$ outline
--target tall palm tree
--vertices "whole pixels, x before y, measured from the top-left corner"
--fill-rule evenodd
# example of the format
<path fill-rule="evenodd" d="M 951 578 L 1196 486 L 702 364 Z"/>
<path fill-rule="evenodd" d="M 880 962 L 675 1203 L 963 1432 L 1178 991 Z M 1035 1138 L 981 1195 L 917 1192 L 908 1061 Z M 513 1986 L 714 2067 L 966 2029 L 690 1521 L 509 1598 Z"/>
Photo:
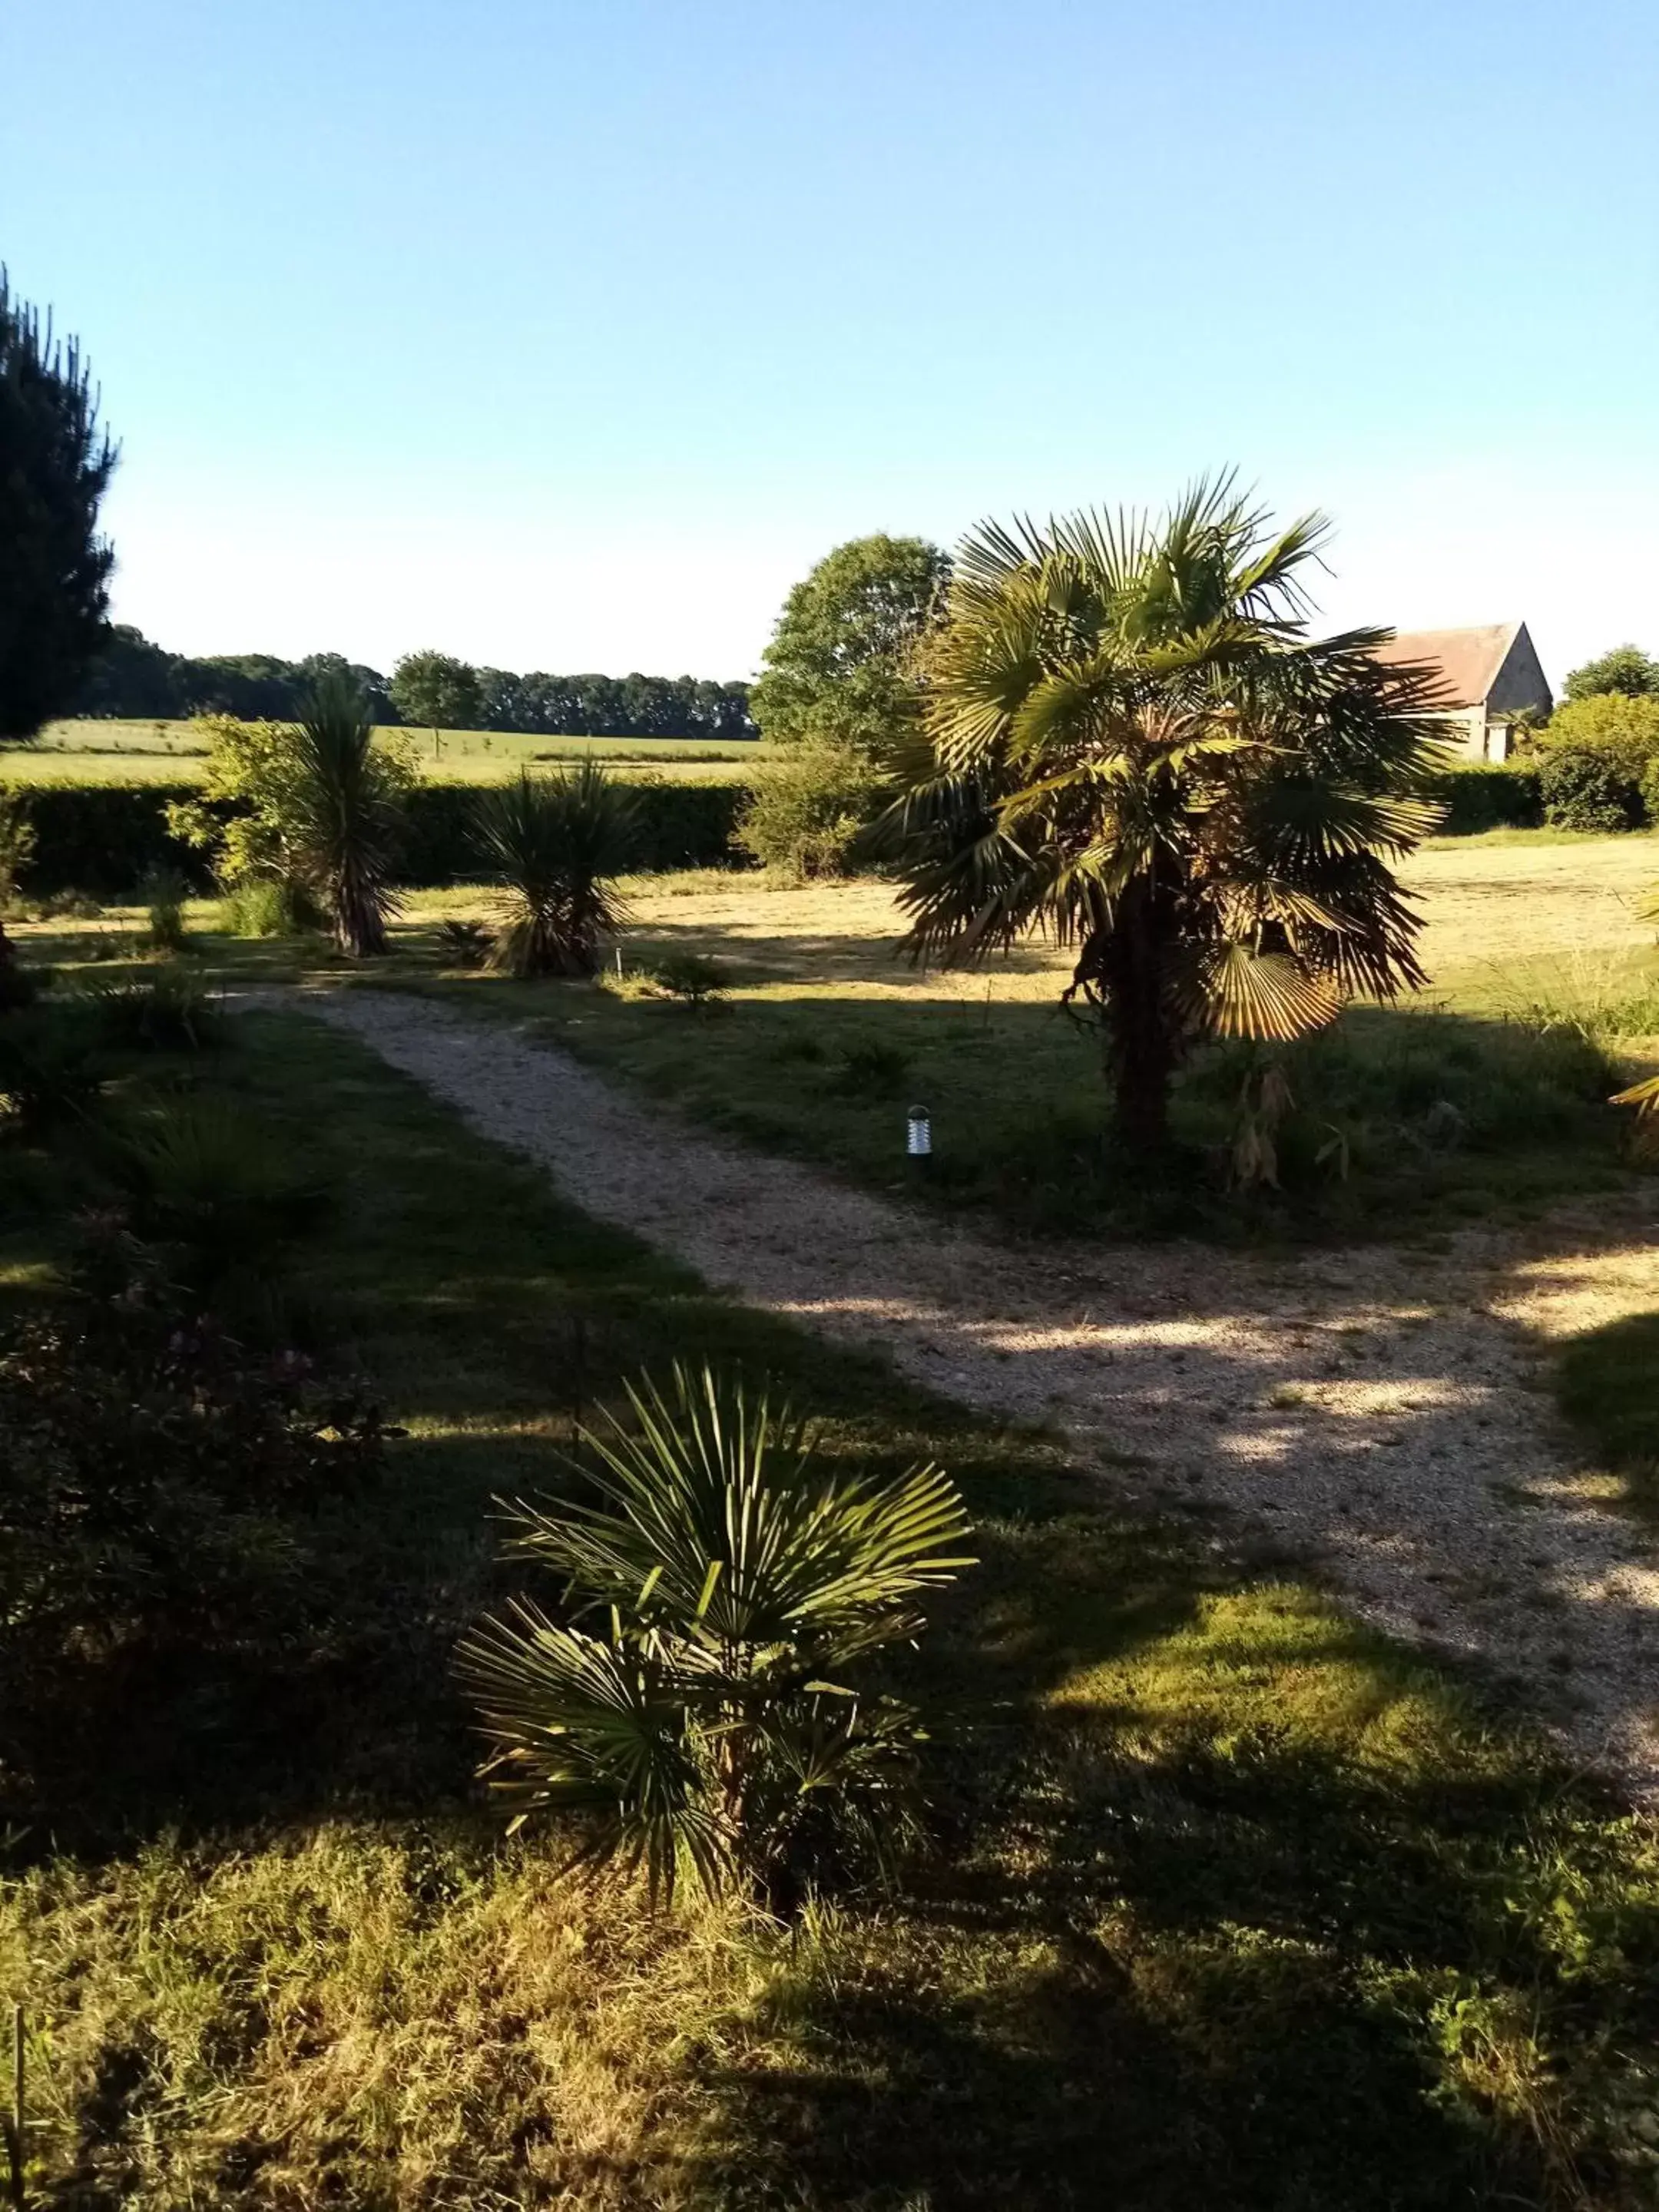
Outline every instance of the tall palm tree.
<path fill-rule="evenodd" d="M 944 624 L 922 647 L 925 744 L 902 769 L 906 787 L 876 828 L 874 848 L 896 861 L 915 955 L 966 963 L 1042 933 L 1076 954 L 1064 1004 L 1088 1007 L 1106 1028 L 1121 1134 L 1140 1148 L 1165 1139 L 1170 1079 L 1186 1048 L 1205 1035 L 1288 1040 L 1328 1020 L 1348 992 L 1389 995 L 1424 980 L 1412 950 L 1418 922 L 1390 868 L 1435 819 L 1419 793 L 1442 744 L 1434 672 L 1376 659 L 1386 629 L 1312 638 L 1304 578 L 1328 531 L 1316 514 L 1276 532 L 1227 477 L 1196 484 L 1160 520 L 1083 512 L 1048 525 L 983 523 L 960 548 Z"/>
<path fill-rule="evenodd" d="M 292 786 L 293 844 L 296 864 L 324 903 L 337 947 L 353 957 L 379 956 L 387 951 L 386 922 L 398 908 L 392 886 L 400 823 L 400 784 L 394 769 L 375 752 L 368 700 L 352 678 L 340 671 L 321 675 L 309 695 L 295 733 Z"/>
<path fill-rule="evenodd" d="M 496 951 L 501 964 L 520 976 L 593 975 L 598 969 L 602 939 L 618 927 L 624 916 L 612 882 L 632 858 L 637 807 L 633 794 L 588 761 L 573 773 L 535 779 L 528 775 L 486 795 L 477 815 L 478 842 L 506 884 L 508 908 Z"/>

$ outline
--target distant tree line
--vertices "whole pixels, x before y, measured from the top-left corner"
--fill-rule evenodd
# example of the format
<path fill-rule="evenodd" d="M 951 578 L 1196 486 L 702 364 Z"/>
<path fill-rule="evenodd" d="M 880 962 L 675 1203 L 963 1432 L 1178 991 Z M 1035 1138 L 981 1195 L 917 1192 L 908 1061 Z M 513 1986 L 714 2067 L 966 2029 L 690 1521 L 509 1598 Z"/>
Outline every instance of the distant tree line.
<path fill-rule="evenodd" d="M 264 654 L 193 657 L 168 652 L 127 624 L 110 627 L 70 711 L 81 715 L 123 719 L 175 719 L 199 713 L 227 714 L 246 720 L 295 720 L 320 678 L 349 674 L 363 693 L 374 721 L 543 734 L 745 739 L 755 736 L 746 684 L 641 675 L 520 673 L 467 664 L 433 652 L 407 655 L 391 677 L 334 653 L 315 653 L 295 662 Z"/>

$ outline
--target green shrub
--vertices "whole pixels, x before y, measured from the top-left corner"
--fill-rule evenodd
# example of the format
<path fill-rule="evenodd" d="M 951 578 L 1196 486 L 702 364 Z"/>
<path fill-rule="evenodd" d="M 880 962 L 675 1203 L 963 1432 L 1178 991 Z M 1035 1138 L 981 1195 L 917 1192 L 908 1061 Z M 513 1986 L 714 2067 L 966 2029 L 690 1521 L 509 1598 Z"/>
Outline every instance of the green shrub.
<path fill-rule="evenodd" d="M 1541 755 L 1539 769 L 1540 787 L 1547 820 L 1554 826 L 1583 831 L 1618 832 L 1635 827 L 1641 818 L 1641 799 L 1632 778 L 1607 756 L 1591 751 L 1551 750 Z"/>
<path fill-rule="evenodd" d="M 149 942 L 154 948 L 174 954 L 186 950 L 188 941 L 184 922 L 184 906 L 190 895 L 190 884 L 180 868 L 160 864 L 149 871 L 140 887 L 140 898 L 146 907 Z"/>
<path fill-rule="evenodd" d="M 1645 817 L 1650 825 L 1659 828 L 1659 756 L 1656 756 L 1646 766 L 1639 787 L 1639 793 Z"/>
<path fill-rule="evenodd" d="M 1269 1064 L 1279 1070 L 1288 1093 L 1270 1128 L 1277 1181 L 1288 1192 L 1310 1189 L 1351 1174 L 1381 1176 L 1418 1171 L 1435 1153 L 1461 1151 L 1493 1155 L 1559 1142 L 1606 1116 L 1606 1100 L 1618 1079 L 1611 1060 L 1587 1035 L 1569 1026 L 1534 1028 L 1521 1021 L 1480 1021 L 1452 1014 L 1353 1008 L 1330 1027 L 1286 1048 L 1270 1049 L 1243 1040 L 1212 1046 L 1197 1057 L 1181 1084 L 1189 1127 L 1203 1127 L 1219 1152 L 1238 1141 L 1240 1103 Z"/>
<path fill-rule="evenodd" d="M 90 1116 L 108 1075 L 95 1012 L 83 1002 L 46 1000 L 18 1010 L 0 1024 L 0 1121 L 11 1130 L 29 1138 L 46 1137 L 65 1124 L 84 1123 Z"/>
<path fill-rule="evenodd" d="M 171 1302 L 155 1268 L 122 1267 L 113 1274 L 98 1267 L 64 1311 L 10 1328 L 0 1350 L 0 1650 L 6 1662 L 8 1734 L 17 1727 L 20 1687 L 60 1695 L 57 1674 L 71 1646 L 78 1663 L 118 1653 L 130 1668 L 135 1639 L 164 1636 L 169 1646 L 278 1638 L 307 1586 L 298 1526 L 313 1510 L 379 1468 L 384 1433 L 376 1410 L 354 1389 L 321 1387 L 307 1363 L 289 1353 L 259 1358 Z"/>
<path fill-rule="evenodd" d="M 42 987 L 40 972 L 13 958 L 0 960 L 0 1015 L 14 1012 L 36 1004 Z"/>
<path fill-rule="evenodd" d="M 148 975 L 122 980 L 94 978 L 78 986 L 74 999 L 92 1011 L 99 1039 L 113 1050 L 195 1051 L 222 1036 L 222 1026 L 200 981 L 182 969 L 167 968 Z"/>
<path fill-rule="evenodd" d="M 1535 763 L 1503 764 L 1480 764 L 1449 770 L 1431 780 L 1431 795 L 1445 808 L 1439 834 L 1452 836 L 1476 835 L 1498 828 L 1539 826 L 1544 817 Z"/>
<path fill-rule="evenodd" d="M 494 933 L 476 920 L 449 918 L 441 922 L 439 932 L 439 951 L 447 965 L 474 969 L 484 966 L 491 957 L 495 945 Z"/>
<path fill-rule="evenodd" d="M 763 866 L 798 881 L 852 872 L 858 839 L 879 810 L 887 791 L 886 781 L 866 754 L 853 745 L 809 736 L 763 751 L 757 760 L 751 790 L 734 831 L 736 843 Z"/>
<path fill-rule="evenodd" d="M 1570 701 L 1558 708 L 1537 742 L 1540 760 L 1557 750 L 1595 754 L 1610 763 L 1630 783 L 1640 783 L 1650 763 L 1659 757 L 1659 697 L 1610 692 Z"/>
<path fill-rule="evenodd" d="M 842 1054 L 840 1063 L 829 1079 L 829 1087 L 843 1096 L 854 1097 L 890 1097 L 902 1089 L 910 1063 L 908 1054 L 884 1040 L 868 1039 L 850 1044 Z"/>
<path fill-rule="evenodd" d="M 200 799 L 194 786 L 109 786 L 66 784 L 35 786 L 29 793 L 30 814 L 37 841 L 27 876 L 32 897 L 49 899 L 52 895 L 78 890 L 107 901 L 127 899 L 153 869 L 165 866 L 179 869 L 197 893 L 211 889 L 211 872 L 205 856 L 192 849 L 168 829 L 167 807 Z"/>
<path fill-rule="evenodd" d="M 460 1662 L 500 1753 L 490 1766 L 516 1817 L 574 1815 L 590 1824 L 584 1856 L 644 1863 L 654 1893 L 669 1897 L 682 1870 L 713 1895 L 736 1891 L 781 1908 L 799 1900 L 805 1881 L 854 1856 L 888 1859 L 903 1832 L 919 1729 L 911 1709 L 856 1680 L 872 1651 L 915 1638 L 922 1625 L 915 1602 L 972 1562 L 959 1554 L 967 1522 L 955 1486 L 933 1467 L 880 1484 L 844 1474 L 812 1456 L 801 1425 L 724 1376 L 677 1369 L 666 1397 L 647 1381 L 629 1392 L 632 1425 L 584 1436 L 597 1505 L 516 1510 L 516 1552 L 549 1571 L 562 1619 L 523 1599 L 466 1639 Z"/>
<path fill-rule="evenodd" d="M 224 897 L 221 911 L 222 924 L 228 934 L 244 939 L 258 939 L 286 938 L 319 932 L 323 923 L 322 913 L 313 894 L 298 881 L 270 878 L 254 878 L 243 882 Z"/>
<path fill-rule="evenodd" d="M 166 1105 L 120 1133 L 113 1149 L 113 1166 L 132 1196 L 135 1223 L 143 1237 L 177 1251 L 182 1270 L 194 1284 L 210 1285 L 233 1271 L 258 1273 L 318 1218 L 328 1200 L 328 1188 L 312 1166 L 276 1142 L 262 1124 L 218 1099 L 185 1098 Z"/>
<path fill-rule="evenodd" d="M 21 880 L 37 848 L 38 836 L 27 797 L 20 793 L 0 788 L 0 913 L 9 909 L 18 899 Z"/>
<path fill-rule="evenodd" d="M 658 956 L 643 971 L 659 993 L 702 1010 L 719 1001 L 731 982 L 729 972 L 714 961 L 690 951 Z"/>

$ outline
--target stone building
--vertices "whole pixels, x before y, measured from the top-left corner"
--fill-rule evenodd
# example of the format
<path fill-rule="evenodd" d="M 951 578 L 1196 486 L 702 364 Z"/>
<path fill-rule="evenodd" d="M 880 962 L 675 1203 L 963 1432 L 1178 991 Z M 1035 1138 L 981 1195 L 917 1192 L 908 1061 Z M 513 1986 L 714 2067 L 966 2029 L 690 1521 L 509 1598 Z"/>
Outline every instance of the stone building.
<path fill-rule="evenodd" d="M 1553 710 L 1553 696 L 1524 622 L 1462 629 L 1400 633 L 1377 653 L 1387 663 L 1418 662 L 1438 668 L 1445 696 L 1443 716 L 1464 756 L 1476 761 L 1503 761 L 1507 756 L 1516 717 L 1528 713 L 1542 720 Z"/>

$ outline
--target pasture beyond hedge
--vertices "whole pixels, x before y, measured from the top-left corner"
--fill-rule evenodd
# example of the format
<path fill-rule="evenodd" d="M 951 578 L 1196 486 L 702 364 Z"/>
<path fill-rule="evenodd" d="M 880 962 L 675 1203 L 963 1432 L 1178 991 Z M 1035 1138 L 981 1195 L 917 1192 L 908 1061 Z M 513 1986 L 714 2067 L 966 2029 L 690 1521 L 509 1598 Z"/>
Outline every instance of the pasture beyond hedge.
<path fill-rule="evenodd" d="M 170 835 L 165 818 L 168 803 L 198 797 L 197 786 L 182 781 L 175 784 L 40 784 L 27 793 L 38 842 L 24 888 L 36 897 L 76 890 L 105 900 L 131 896 L 149 870 L 161 865 L 177 867 L 202 891 L 210 888 L 206 860 Z M 730 839 L 749 789 L 742 781 L 677 780 L 633 783 L 639 808 L 639 872 L 743 864 Z M 419 786 L 410 798 L 404 879 L 415 887 L 438 887 L 481 875 L 471 823 L 483 786 L 435 782 Z M 1536 826 L 1543 818 L 1537 771 L 1528 767 L 1482 766 L 1449 770 L 1436 785 L 1447 806 L 1444 834 L 1469 836 L 1498 828 Z"/>

